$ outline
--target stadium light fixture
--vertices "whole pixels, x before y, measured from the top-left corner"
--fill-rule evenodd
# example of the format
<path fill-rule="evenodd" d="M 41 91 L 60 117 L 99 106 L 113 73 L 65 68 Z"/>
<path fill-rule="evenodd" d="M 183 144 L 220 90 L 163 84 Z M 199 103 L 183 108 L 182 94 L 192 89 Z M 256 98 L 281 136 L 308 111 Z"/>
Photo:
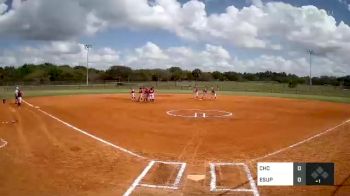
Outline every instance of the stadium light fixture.
<path fill-rule="evenodd" d="M 88 87 L 89 83 L 89 51 L 92 47 L 92 45 L 90 44 L 85 44 L 85 49 L 87 50 L 87 54 L 86 59 L 87 57 L 86 66 L 86 84 Z"/>

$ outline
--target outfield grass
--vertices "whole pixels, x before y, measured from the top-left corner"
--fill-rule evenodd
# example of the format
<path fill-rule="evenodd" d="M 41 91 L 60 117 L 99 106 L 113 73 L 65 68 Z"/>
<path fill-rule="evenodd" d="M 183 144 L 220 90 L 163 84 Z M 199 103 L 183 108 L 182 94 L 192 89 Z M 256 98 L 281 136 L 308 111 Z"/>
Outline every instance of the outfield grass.
<path fill-rule="evenodd" d="M 266 82 L 146 82 L 142 83 L 124 83 L 121 85 L 113 84 L 94 84 L 90 86 L 80 85 L 55 85 L 28 86 L 20 87 L 24 90 L 25 97 L 48 96 L 73 95 L 80 94 L 105 94 L 126 93 L 130 92 L 130 88 L 137 88 L 140 86 L 154 86 L 159 93 L 192 93 L 193 86 L 197 86 L 201 88 L 206 87 L 210 88 L 212 86 L 219 89 L 219 94 L 232 95 L 255 96 L 280 97 L 282 98 L 305 99 L 325 101 L 346 103 L 350 103 L 350 90 L 343 90 L 338 87 L 328 86 L 314 86 L 310 87 L 305 85 L 300 85 L 296 88 L 290 88 L 285 84 Z M 13 98 L 14 90 L 14 86 L 8 86 L 4 87 L 0 87 L 0 98 Z"/>
<path fill-rule="evenodd" d="M 319 95 L 312 95 L 290 94 L 277 93 L 259 92 L 244 92 L 234 91 L 236 92 L 228 91 L 220 91 L 219 94 L 228 95 L 251 96 L 275 97 L 284 98 L 301 99 L 314 100 L 334 102 L 345 103 L 350 103 L 350 97 L 323 96 Z M 68 89 L 64 90 L 31 90 L 25 91 L 25 97 L 51 96 L 77 95 L 84 94 L 112 94 L 129 93 L 129 89 Z M 167 93 L 186 94 L 190 94 L 193 92 L 188 90 L 168 89 L 169 90 L 162 89 L 164 90 L 158 90 L 158 93 L 164 94 Z M 13 94 L 7 93 L 5 94 L 1 94 L 2 98 L 10 99 L 13 98 Z"/>

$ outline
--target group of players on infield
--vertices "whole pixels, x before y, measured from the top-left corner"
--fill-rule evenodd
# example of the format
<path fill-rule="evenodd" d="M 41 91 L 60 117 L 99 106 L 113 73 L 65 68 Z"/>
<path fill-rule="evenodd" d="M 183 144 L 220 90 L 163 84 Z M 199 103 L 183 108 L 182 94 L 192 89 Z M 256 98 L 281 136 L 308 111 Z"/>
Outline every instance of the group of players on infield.
<path fill-rule="evenodd" d="M 143 102 L 154 102 L 155 100 L 155 88 L 153 87 L 148 88 L 146 87 L 140 87 L 138 92 L 138 96 L 136 96 L 136 92 L 135 89 L 131 89 L 130 96 L 131 94 L 131 99 L 132 101 Z M 203 100 L 206 99 L 216 99 L 217 95 L 214 87 L 211 87 L 211 89 L 209 93 L 207 87 L 204 87 L 201 91 L 198 87 L 194 87 L 193 90 L 193 95 L 195 99 Z M 15 90 L 15 101 L 16 105 L 20 106 L 22 102 L 23 92 L 18 86 L 17 86 Z M 3 103 L 7 102 L 5 101 L 7 100 L 3 99 Z"/>
<path fill-rule="evenodd" d="M 139 88 L 138 97 L 136 97 L 136 93 L 135 89 L 132 89 L 130 95 L 131 93 L 131 99 L 132 101 L 145 102 L 154 102 L 155 100 L 155 92 L 154 87 L 146 88 L 148 87 L 141 87 Z"/>
<path fill-rule="evenodd" d="M 139 90 L 137 97 L 135 89 L 131 89 L 130 95 L 132 101 L 143 102 L 154 102 L 155 100 L 155 88 L 153 87 L 148 88 L 146 87 L 140 87 Z M 207 99 L 211 99 L 215 100 L 217 97 L 216 91 L 214 87 L 211 87 L 211 89 L 209 93 L 207 87 L 204 87 L 201 91 L 198 87 L 194 87 L 193 90 L 194 98 L 197 99 L 202 100 Z"/>
<path fill-rule="evenodd" d="M 198 87 L 195 87 L 193 91 L 194 95 L 194 98 L 197 99 L 203 100 L 206 99 L 216 99 L 217 97 L 217 95 L 214 87 L 211 87 L 210 93 L 208 93 L 208 88 L 206 87 L 203 88 L 201 92 Z"/>

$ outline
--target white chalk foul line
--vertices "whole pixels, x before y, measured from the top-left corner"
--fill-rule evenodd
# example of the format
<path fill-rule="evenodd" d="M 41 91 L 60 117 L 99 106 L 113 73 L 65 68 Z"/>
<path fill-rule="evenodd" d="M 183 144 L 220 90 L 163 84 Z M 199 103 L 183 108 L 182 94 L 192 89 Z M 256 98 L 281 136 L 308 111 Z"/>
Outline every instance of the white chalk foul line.
<path fill-rule="evenodd" d="M 179 184 L 182 177 L 185 169 L 186 167 L 186 163 L 181 162 L 163 161 L 156 161 L 152 160 L 146 167 L 141 174 L 137 177 L 133 183 L 124 194 L 124 196 L 129 196 L 136 188 L 138 186 L 150 188 L 165 189 L 177 190 L 179 188 Z M 142 179 L 146 176 L 149 171 L 153 166 L 155 163 L 159 163 L 171 165 L 180 165 L 180 168 L 173 184 L 169 186 L 165 185 L 161 185 L 147 184 L 141 183 Z"/>
<path fill-rule="evenodd" d="M 293 148 L 309 141 L 319 137 L 328 133 L 335 130 L 339 127 L 344 125 L 350 122 L 350 119 L 347 120 L 337 125 L 322 132 L 310 137 L 305 139 L 301 141 L 286 147 L 280 149 L 271 153 L 269 153 L 263 156 L 252 159 L 248 162 L 253 162 L 267 157 L 272 156 L 276 154 L 280 153 L 291 148 Z"/>
<path fill-rule="evenodd" d="M 213 192 L 225 191 L 238 192 L 251 192 L 255 195 L 253 196 L 259 196 L 259 193 L 254 180 L 250 171 L 248 167 L 245 163 L 209 163 L 210 167 L 211 180 L 210 183 L 210 191 Z M 217 183 L 216 172 L 215 170 L 216 166 L 239 166 L 243 167 L 247 177 L 250 184 L 251 189 L 239 189 L 221 188 L 217 188 Z"/>
<path fill-rule="evenodd" d="M 8 144 L 8 142 L 0 138 L 0 149 L 4 147 Z"/>
<path fill-rule="evenodd" d="M 116 145 L 112 143 L 98 137 L 87 132 L 72 125 L 60 119 L 59 118 L 52 115 L 40 109 L 36 108 L 37 110 L 50 117 L 67 126 L 78 132 L 94 139 L 103 143 L 119 150 L 128 154 L 142 159 L 146 159 L 146 157 L 139 155 L 124 148 Z M 31 107 L 35 108 L 33 105 L 23 100 L 23 102 L 30 106 Z"/>
<path fill-rule="evenodd" d="M 149 162 L 149 163 L 146 167 L 129 188 L 124 194 L 124 196 L 127 196 L 131 194 L 137 186 L 149 187 L 150 188 L 172 189 L 179 189 L 178 185 L 183 175 L 184 171 L 186 167 L 186 163 L 181 162 L 165 161 L 155 161 L 153 160 Z M 177 176 L 176 177 L 174 184 L 170 186 L 155 185 L 147 184 L 140 184 L 140 183 L 145 176 L 153 166 L 155 163 L 159 163 L 175 165 L 180 165 L 180 168 Z M 105 144 L 113 147 L 119 150 L 136 157 L 144 159 L 149 159 L 145 157 L 137 154 L 126 149 L 109 142 L 89 133 L 70 124 L 52 115 L 29 103 L 30 102 L 22 101 L 31 107 L 35 108 L 36 109 L 46 115 L 71 128 L 74 130 L 92 138 Z"/>

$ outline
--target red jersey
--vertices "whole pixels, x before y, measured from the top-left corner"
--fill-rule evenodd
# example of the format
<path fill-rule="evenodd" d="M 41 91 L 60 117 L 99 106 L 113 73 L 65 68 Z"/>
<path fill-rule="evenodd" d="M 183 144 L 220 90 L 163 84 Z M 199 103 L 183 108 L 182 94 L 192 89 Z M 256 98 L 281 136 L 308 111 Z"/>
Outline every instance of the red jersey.
<path fill-rule="evenodd" d="M 22 97 L 23 95 L 22 91 L 19 90 L 18 93 L 18 97 Z"/>

